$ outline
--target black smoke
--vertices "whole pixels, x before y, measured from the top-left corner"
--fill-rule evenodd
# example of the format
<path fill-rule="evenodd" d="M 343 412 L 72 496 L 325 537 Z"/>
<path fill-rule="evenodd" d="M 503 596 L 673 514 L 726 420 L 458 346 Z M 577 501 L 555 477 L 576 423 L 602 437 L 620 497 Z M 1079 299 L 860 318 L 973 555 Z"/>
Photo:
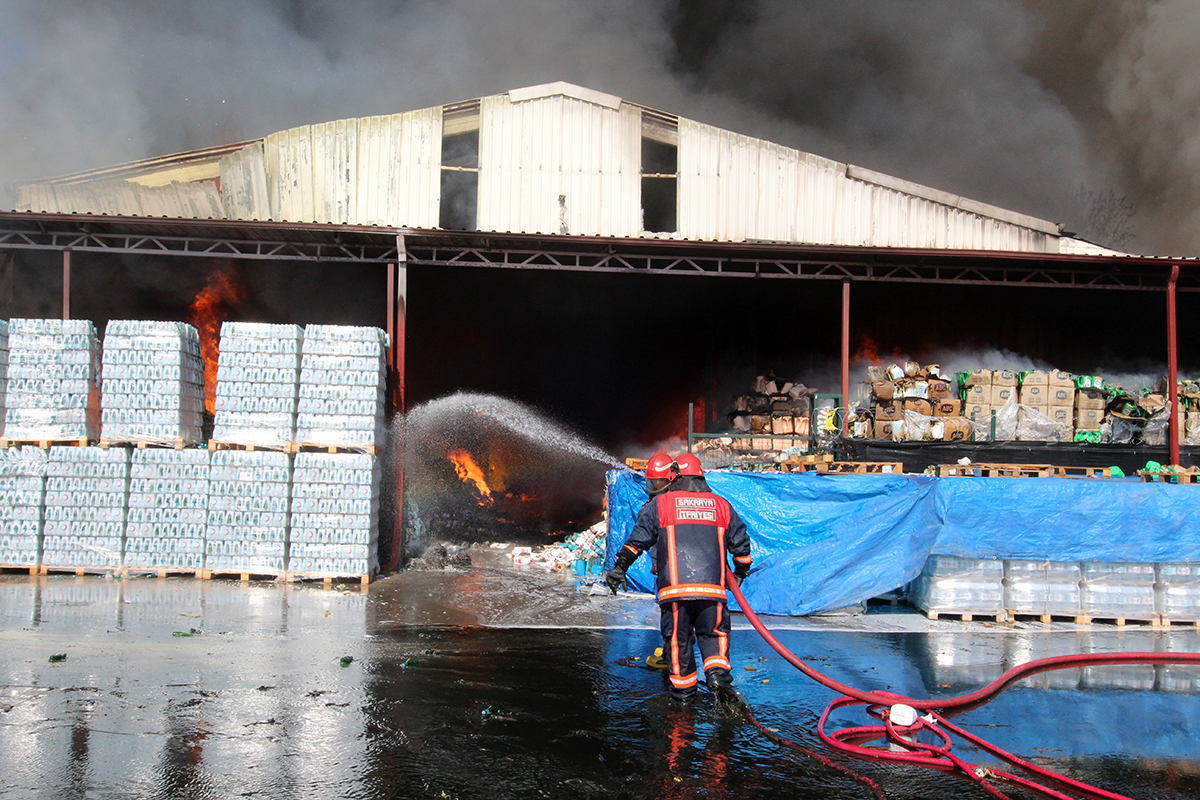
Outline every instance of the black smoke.
<path fill-rule="evenodd" d="M 1200 6 L 1188 0 L 1062 0 L 867 0 L 833 3 L 810 0 L 694 0 L 523 0 L 371 0 L 337 4 L 308 0 L 218 0 L 201 4 L 170 0 L 84 0 L 68 3 L 8 2 L 0 32 L 0 181 L 11 189 L 0 205 L 12 205 L 12 183 L 255 137 L 302 124 L 427 107 L 555 80 L 574 82 L 684 116 L 824 155 L 1065 224 L 1090 239 L 1148 253 L 1193 254 L 1200 245 L 1200 62 Z"/>

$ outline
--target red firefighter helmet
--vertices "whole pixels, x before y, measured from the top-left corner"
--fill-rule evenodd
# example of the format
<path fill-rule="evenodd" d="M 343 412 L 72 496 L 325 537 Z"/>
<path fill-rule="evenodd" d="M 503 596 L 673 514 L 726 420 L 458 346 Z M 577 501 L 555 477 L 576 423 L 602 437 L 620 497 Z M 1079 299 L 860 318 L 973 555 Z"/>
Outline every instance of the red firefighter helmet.
<path fill-rule="evenodd" d="M 674 462 L 669 455 L 663 452 L 659 452 L 650 458 L 645 469 L 645 476 L 647 480 L 654 479 L 665 479 L 669 481 L 675 477 L 673 472 Z"/>
<path fill-rule="evenodd" d="M 684 476 L 703 477 L 703 471 L 700 460 L 693 454 L 689 453 L 685 453 L 678 456 L 675 461 L 678 467 L 680 476 Z"/>

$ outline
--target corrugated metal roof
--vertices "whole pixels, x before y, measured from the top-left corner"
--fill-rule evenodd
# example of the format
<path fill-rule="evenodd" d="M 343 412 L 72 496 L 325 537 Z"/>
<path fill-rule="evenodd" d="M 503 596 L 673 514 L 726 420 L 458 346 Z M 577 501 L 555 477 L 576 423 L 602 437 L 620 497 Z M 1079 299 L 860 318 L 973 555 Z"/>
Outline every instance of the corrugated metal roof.
<path fill-rule="evenodd" d="M 441 203 L 443 108 L 451 109 L 447 131 L 473 130 L 478 107 L 479 171 L 476 219 L 480 230 L 626 237 L 643 235 L 729 242 L 764 240 L 835 245 L 1058 252 L 1058 227 L 1053 223 L 624 101 L 618 97 L 560 82 L 526 88 L 450 106 L 296 127 L 260 139 L 20 185 L 19 210 L 183 217 L 436 227 Z M 678 147 L 676 233 L 642 234 L 642 138 Z"/>

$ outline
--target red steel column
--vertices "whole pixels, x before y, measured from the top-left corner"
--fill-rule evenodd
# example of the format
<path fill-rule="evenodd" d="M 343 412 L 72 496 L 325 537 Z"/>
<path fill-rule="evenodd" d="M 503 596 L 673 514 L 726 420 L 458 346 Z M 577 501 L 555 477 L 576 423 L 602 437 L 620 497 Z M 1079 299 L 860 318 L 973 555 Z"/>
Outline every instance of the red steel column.
<path fill-rule="evenodd" d="M 405 372 L 405 341 L 407 286 L 407 260 L 404 236 L 397 234 L 397 262 L 388 266 L 387 295 L 387 320 L 390 345 L 388 356 L 390 370 L 394 376 L 395 384 L 391 400 L 395 414 L 399 416 L 406 413 Z M 391 550 L 383 569 L 389 572 L 397 567 L 402 556 L 403 542 L 403 522 L 405 443 L 402 436 L 391 444 L 394 449 L 394 513 Z M 403 426 L 393 425 L 392 431 L 404 431 Z"/>
<path fill-rule="evenodd" d="M 1178 375 L 1176 288 L 1181 266 L 1176 263 L 1172 267 L 1167 288 L 1168 357 L 1168 396 L 1170 465 L 1180 465 L 1180 434 L 1177 411 L 1178 397 Z"/>
<path fill-rule="evenodd" d="M 70 319 L 70 289 L 71 267 L 71 249 L 63 249 L 63 256 L 62 320 L 66 320 Z"/>
<path fill-rule="evenodd" d="M 850 281 L 846 280 L 842 285 L 841 378 L 842 405 L 846 410 L 843 414 L 842 434 L 848 436 L 848 411 L 850 402 L 849 393 L 850 380 L 849 376 L 850 368 Z"/>

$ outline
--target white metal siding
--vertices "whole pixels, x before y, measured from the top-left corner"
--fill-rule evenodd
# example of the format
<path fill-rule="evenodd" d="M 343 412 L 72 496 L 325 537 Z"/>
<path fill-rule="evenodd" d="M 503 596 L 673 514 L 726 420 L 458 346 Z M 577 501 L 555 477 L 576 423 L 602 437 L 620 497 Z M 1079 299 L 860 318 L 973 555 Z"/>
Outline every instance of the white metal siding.
<path fill-rule="evenodd" d="M 640 179 L 641 133 L 640 111 L 626 104 L 615 110 L 574 98 L 554 96 L 513 103 L 506 94 L 481 99 L 480 117 L 478 226 L 481 230 L 635 237 L 641 233 Z"/>
<path fill-rule="evenodd" d="M 263 144 L 260 140 L 222 158 L 220 164 L 221 195 L 225 216 L 230 219 L 237 219 L 262 221 L 270 218 L 270 205 L 267 184 Z"/>

